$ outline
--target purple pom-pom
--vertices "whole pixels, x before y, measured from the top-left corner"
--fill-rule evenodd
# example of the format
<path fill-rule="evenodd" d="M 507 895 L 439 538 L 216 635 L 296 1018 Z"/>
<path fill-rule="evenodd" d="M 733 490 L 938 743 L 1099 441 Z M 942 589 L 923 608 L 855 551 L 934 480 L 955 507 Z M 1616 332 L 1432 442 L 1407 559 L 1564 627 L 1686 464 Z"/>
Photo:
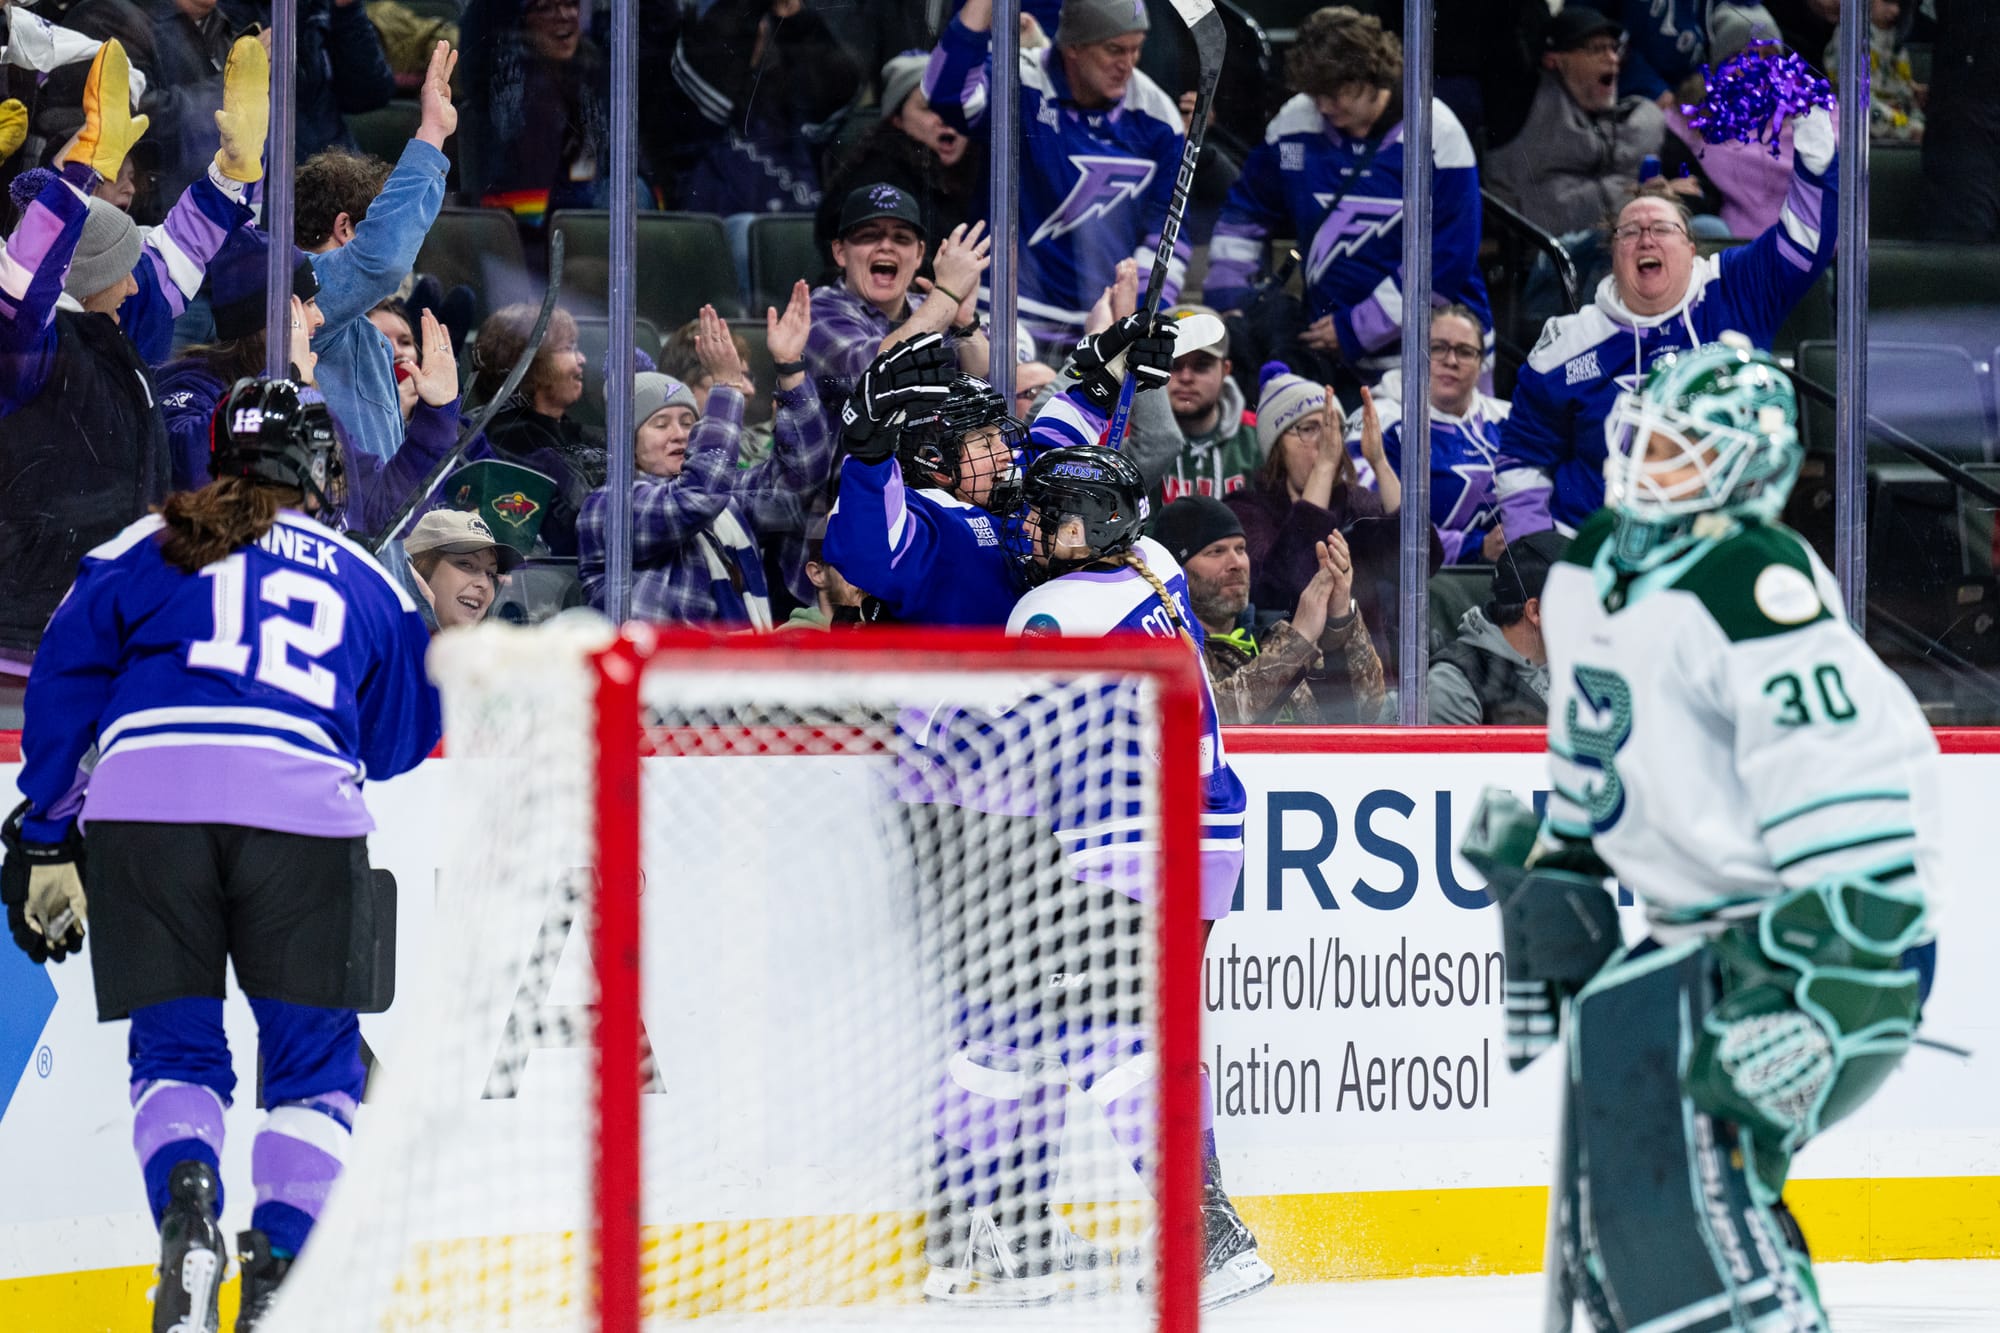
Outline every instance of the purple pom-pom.
<path fill-rule="evenodd" d="M 1265 363 L 1260 367 L 1259 376 L 1259 392 L 1273 379 L 1280 376 L 1288 376 L 1295 373 L 1290 366 L 1281 361 L 1273 360 Z"/>
<path fill-rule="evenodd" d="M 1818 107 L 1834 108 L 1836 100 L 1826 79 L 1808 66 L 1803 59 L 1774 41 L 1760 39 L 1720 66 L 1705 69 L 1707 96 L 1700 106 L 1684 105 L 1681 112 L 1707 143 L 1765 143 L 1774 157 L 1782 154 L 1780 139 L 1785 123 Z"/>
<path fill-rule="evenodd" d="M 45 186 L 56 177 L 56 172 L 47 167 L 35 167 L 21 173 L 10 182 L 9 193 L 17 211 L 25 211 Z"/>

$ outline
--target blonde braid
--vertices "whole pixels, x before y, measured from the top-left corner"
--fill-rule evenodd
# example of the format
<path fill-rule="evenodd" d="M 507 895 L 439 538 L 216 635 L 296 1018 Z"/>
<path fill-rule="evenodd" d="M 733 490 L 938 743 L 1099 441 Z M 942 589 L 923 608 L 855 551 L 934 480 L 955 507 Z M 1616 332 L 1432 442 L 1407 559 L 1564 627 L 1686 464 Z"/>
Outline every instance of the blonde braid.
<path fill-rule="evenodd" d="M 1136 549 L 1128 549 L 1113 558 L 1137 572 L 1149 585 L 1161 603 L 1166 609 L 1177 632 L 1190 649 L 1199 652 L 1199 648 L 1186 626 L 1180 609 L 1157 574 L 1149 567 Z"/>

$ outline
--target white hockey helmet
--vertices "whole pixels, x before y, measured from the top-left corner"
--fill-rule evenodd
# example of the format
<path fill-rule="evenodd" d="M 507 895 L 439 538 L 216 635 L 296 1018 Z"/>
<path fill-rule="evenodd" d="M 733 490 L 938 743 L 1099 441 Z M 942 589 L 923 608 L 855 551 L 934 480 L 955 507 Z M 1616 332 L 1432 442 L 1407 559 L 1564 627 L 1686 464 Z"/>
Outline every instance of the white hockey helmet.
<path fill-rule="evenodd" d="M 1696 518 L 1713 513 L 1756 521 L 1775 521 L 1788 498 L 1802 462 L 1796 392 L 1790 379 L 1769 354 L 1756 348 L 1740 333 L 1724 333 L 1719 341 L 1665 357 L 1647 377 L 1641 391 L 1621 394 L 1607 420 L 1606 503 L 1617 515 L 1612 560 L 1634 571 L 1655 566 L 1688 545 Z"/>

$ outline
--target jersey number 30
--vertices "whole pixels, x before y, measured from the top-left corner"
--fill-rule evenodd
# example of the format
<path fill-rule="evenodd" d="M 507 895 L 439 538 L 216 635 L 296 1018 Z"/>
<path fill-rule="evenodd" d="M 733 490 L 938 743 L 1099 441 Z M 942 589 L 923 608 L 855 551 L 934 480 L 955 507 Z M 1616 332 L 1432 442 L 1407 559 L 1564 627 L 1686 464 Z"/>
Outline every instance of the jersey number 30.
<path fill-rule="evenodd" d="M 314 661 L 341 644 L 347 608 L 336 588 L 314 576 L 289 568 L 266 573 L 259 585 L 259 606 L 272 608 L 259 619 L 256 680 L 322 708 L 332 708 L 337 684 L 333 673 Z M 253 648 L 245 641 L 245 621 L 252 611 L 247 604 L 247 563 L 240 551 L 201 569 L 201 576 L 212 580 L 213 636 L 189 646 L 187 665 L 242 675 L 248 671 Z M 297 621 L 282 613 L 300 602 L 310 608 L 310 622 Z M 301 665 L 292 660 L 294 651 L 306 661 Z"/>

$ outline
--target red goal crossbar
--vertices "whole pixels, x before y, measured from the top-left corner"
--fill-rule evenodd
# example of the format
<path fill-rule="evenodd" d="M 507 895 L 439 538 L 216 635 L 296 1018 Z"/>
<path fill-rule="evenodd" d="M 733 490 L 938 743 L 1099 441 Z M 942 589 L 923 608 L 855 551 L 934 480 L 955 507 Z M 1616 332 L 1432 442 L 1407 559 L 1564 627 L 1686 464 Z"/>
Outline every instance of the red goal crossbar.
<path fill-rule="evenodd" d="M 597 654 L 595 801 L 598 888 L 593 941 L 600 997 L 594 1047 L 598 1141 L 594 1178 L 598 1224 L 596 1288 L 600 1333 L 638 1333 L 641 1314 L 640 996 L 641 762 L 646 753 L 757 754 L 792 750 L 779 729 L 708 730 L 694 743 L 644 727 L 642 687 L 646 674 L 679 670 L 755 674 L 804 671 L 849 674 L 978 671 L 1072 676 L 1098 674 L 1148 678 L 1156 689 L 1161 748 L 1160 809 L 1190 816 L 1164 819 L 1160 834 L 1157 991 L 1160 1101 L 1154 1187 L 1160 1226 L 1154 1286 L 1160 1333 L 1193 1333 L 1197 1326 L 1200 1275 L 1199 948 L 1202 666 L 1183 642 L 1127 635 L 1094 639 L 1021 639 L 993 632 L 880 628 L 861 633 L 798 633 L 756 637 L 628 624 L 614 643 Z M 850 733 L 812 735 L 850 753 L 876 747 L 858 727 Z"/>

